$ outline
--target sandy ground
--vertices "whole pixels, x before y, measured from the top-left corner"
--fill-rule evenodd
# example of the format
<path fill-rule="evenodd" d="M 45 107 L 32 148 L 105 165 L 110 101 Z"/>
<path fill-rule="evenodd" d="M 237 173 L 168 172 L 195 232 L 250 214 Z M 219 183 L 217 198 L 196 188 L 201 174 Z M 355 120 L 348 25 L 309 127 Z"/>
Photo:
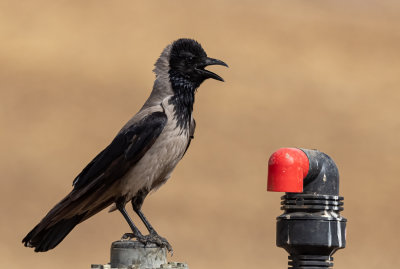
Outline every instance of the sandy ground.
<path fill-rule="evenodd" d="M 344 216 L 348 218 L 347 248 L 335 254 L 335 268 L 394 268 L 399 266 L 398 250 L 400 212 L 398 205 L 400 146 L 400 94 L 398 88 L 400 81 L 400 3 L 396 1 L 154 1 L 141 2 L 124 1 L 1 1 L 0 6 L 0 147 L 1 193 L 0 252 L 2 268 L 89 268 L 91 263 L 106 263 L 109 258 L 109 245 L 129 229 L 119 213 L 102 212 L 79 226 L 54 250 L 39 255 L 21 245 L 21 239 L 71 188 L 72 180 L 95 154 L 108 144 L 119 129 L 140 107 L 149 94 L 154 77 L 152 70 L 154 62 L 167 44 L 180 37 L 193 37 L 202 43 L 209 56 L 222 59 L 230 65 L 230 69 L 216 67 L 210 68 L 225 78 L 226 82 L 206 81 L 198 91 L 195 107 L 197 128 L 193 144 L 167 184 L 145 201 L 144 211 L 160 233 L 169 239 L 175 250 L 174 260 L 187 262 L 192 269 L 215 268 L 286 268 L 287 253 L 275 247 L 275 217 L 279 215 L 280 193 L 266 193 L 268 157 L 277 148 L 290 146 L 321 149 L 335 159 L 341 174 L 341 193 L 345 198 Z"/>

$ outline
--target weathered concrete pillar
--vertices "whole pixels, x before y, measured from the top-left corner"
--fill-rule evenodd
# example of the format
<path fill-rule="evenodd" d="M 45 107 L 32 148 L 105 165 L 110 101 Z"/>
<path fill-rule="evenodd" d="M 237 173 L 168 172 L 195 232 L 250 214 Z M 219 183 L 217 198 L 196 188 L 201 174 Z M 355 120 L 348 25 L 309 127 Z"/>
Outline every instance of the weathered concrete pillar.
<path fill-rule="evenodd" d="M 167 260 L 167 249 L 158 247 L 154 244 L 145 245 L 137 241 L 127 240 L 120 240 L 112 243 L 111 248 L 111 258 L 110 263 L 104 265 L 100 264 L 92 264 L 91 269 L 109 269 L 113 268 L 120 269 L 147 269 L 170 268 L 188 269 L 188 267 L 185 263 L 169 262 Z"/>

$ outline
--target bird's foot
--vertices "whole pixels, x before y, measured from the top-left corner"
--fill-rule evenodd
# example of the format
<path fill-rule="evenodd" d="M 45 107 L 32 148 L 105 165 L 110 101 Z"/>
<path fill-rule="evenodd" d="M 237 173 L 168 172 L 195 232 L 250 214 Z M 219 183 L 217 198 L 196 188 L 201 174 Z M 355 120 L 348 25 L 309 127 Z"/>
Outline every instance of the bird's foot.
<path fill-rule="evenodd" d="M 156 233 L 151 233 L 148 235 L 146 235 L 140 238 L 136 238 L 139 239 L 137 240 L 147 245 L 149 243 L 153 243 L 162 248 L 166 248 L 171 255 L 171 256 L 173 255 L 173 251 L 172 247 L 167 240 Z"/>
<path fill-rule="evenodd" d="M 151 233 L 147 235 L 145 235 L 137 236 L 132 233 L 125 233 L 122 237 L 121 239 L 129 239 L 136 238 L 137 240 L 138 241 L 146 245 L 150 243 L 153 243 L 162 248 L 166 248 L 171 255 L 172 256 L 173 255 L 173 251 L 172 247 L 167 240 L 156 233 Z"/>

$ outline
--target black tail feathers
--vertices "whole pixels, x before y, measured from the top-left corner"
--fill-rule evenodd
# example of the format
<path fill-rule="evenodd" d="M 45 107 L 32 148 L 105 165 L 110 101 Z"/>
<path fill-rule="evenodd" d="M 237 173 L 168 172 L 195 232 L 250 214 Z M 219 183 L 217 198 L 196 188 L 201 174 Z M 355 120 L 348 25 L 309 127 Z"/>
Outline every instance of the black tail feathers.
<path fill-rule="evenodd" d="M 33 229 L 27 235 L 22 241 L 26 247 L 30 247 L 34 248 L 35 252 L 44 252 L 54 248 L 68 235 L 73 228 L 83 220 L 84 215 L 77 215 L 69 219 L 62 219 L 54 224 L 50 224 L 46 226 L 43 225 L 43 221 L 40 223 Z"/>

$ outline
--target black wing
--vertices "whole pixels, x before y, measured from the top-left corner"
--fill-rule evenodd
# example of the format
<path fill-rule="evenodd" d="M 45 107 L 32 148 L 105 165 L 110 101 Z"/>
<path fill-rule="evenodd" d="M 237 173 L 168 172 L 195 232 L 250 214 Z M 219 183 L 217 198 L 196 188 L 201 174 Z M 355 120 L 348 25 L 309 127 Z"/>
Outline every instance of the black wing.
<path fill-rule="evenodd" d="M 102 174 L 109 174 L 111 166 L 113 168 L 113 176 L 107 180 L 115 180 L 124 175 L 127 169 L 139 161 L 154 143 L 164 128 L 167 122 L 167 117 L 164 112 L 154 112 L 128 128 L 123 132 L 119 133 L 110 144 L 91 161 L 73 181 L 73 185 L 75 190 L 82 188 Z"/>
<path fill-rule="evenodd" d="M 162 112 L 156 112 L 149 115 L 118 134 L 111 144 L 95 157 L 83 170 L 73 182 L 74 188 L 64 199 L 54 206 L 38 225 L 33 228 L 23 240 L 24 246 L 34 247 L 36 251 L 46 251 L 55 247 L 67 236 L 76 225 L 100 211 L 114 202 L 116 197 L 102 196 L 111 185 L 125 174 L 131 166 L 138 162 L 157 139 L 167 123 L 167 116 Z"/>

